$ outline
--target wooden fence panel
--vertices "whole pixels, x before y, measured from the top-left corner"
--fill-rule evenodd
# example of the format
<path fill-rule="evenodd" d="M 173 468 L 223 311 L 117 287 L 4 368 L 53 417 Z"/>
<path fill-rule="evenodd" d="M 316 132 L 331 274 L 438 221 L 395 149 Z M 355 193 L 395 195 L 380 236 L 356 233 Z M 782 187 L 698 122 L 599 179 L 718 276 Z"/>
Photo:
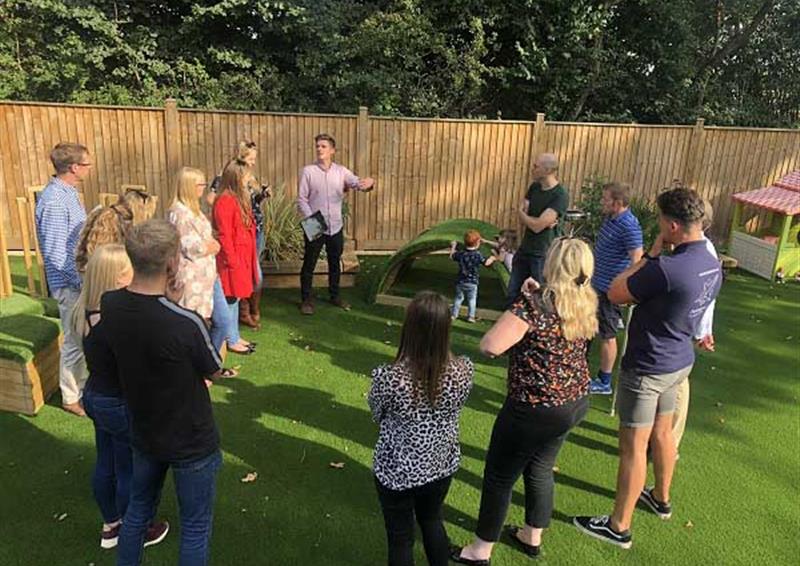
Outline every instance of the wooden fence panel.
<path fill-rule="evenodd" d="M 259 151 L 255 172 L 260 181 L 283 187 L 294 197 L 300 168 L 315 160 L 313 136 L 324 131 L 337 139 L 337 160 L 361 175 L 376 178 L 376 191 L 349 200 L 354 226 L 348 225 L 349 234 L 358 234 L 358 246 L 363 249 L 393 249 L 439 221 L 460 216 L 473 216 L 504 227 L 517 225 L 516 209 L 529 184 L 531 167 L 538 151 L 556 152 L 561 162 L 560 176 L 575 203 L 580 199 L 582 182 L 590 176 L 631 183 L 635 194 L 651 200 L 676 177 L 689 183 L 713 202 L 716 212 L 714 233 L 721 237 L 728 232 L 731 193 L 763 186 L 800 167 L 800 131 L 705 127 L 703 121 L 687 126 L 546 122 L 540 113 L 536 122 L 415 119 L 362 116 L 361 135 L 358 115 L 310 115 L 177 109 L 171 100 L 162 108 L 108 107 L 0 101 L 0 206 L 9 248 L 19 250 L 22 244 L 15 197 L 25 196 L 25 187 L 44 184 L 52 172 L 47 153 L 59 140 L 85 143 L 93 155 L 94 169 L 81 188 L 88 209 L 98 204 L 100 193 L 117 193 L 122 184 L 142 184 L 159 197 L 159 213 L 169 206 L 172 196 L 171 178 L 180 165 L 198 167 L 211 178 L 220 172 L 242 138 L 256 142 Z"/>

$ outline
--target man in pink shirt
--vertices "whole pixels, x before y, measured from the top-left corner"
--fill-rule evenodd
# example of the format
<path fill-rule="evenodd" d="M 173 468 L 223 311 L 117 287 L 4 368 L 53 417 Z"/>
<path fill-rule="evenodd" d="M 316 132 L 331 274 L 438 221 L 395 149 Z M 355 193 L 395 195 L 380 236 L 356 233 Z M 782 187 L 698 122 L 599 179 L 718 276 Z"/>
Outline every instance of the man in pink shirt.
<path fill-rule="evenodd" d="M 305 219 L 319 211 L 327 223 L 327 230 L 317 239 L 310 241 L 304 232 L 305 245 L 303 266 L 301 272 L 301 293 L 302 301 L 300 309 L 303 314 L 310 315 L 314 313 L 314 302 L 312 294 L 313 273 L 323 245 L 325 246 L 329 268 L 329 290 L 331 303 L 346 310 L 351 306 L 339 297 L 339 286 L 341 267 L 340 262 L 344 244 L 342 208 L 344 193 L 350 189 L 368 192 L 374 187 L 374 180 L 370 178 L 360 179 L 345 167 L 334 162 L 335 146 L 335 139 L 327 134 L 320 134 L 315 137 L 317 161 L 305 167 L 300 171 L 297 204 L 301 217 Z"/>

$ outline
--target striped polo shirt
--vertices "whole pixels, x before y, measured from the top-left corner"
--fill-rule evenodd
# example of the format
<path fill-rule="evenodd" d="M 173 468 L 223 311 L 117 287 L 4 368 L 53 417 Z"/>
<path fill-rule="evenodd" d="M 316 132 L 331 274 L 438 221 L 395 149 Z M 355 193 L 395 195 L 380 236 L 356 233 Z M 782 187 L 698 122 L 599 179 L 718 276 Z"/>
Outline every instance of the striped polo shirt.
<path fill-rule="evenodd" d="M 630 265 L 630 252 L 643 246 L 642 231 L 638 220 L 628 208 L 625 211 L 614 217 L 608 217 L 602 224 L 597 236 L 594 248 L 595 262 L 595 268 L 592 280 L 592 285 L 596 291 L 606 293 L 613 279 Z"/>
<path fill-rule="evenodd" d="M 80 202 L 77 189 L 54 175 L 37 199 L 35 210 L 35 222 L 37 235 L 44 265 L 47 282 L 50 290 L 65 288 L 80 289 L 81 283 L 75 260 L 75 253 L 81 231 L 86 219 L 86 213 Z"/>

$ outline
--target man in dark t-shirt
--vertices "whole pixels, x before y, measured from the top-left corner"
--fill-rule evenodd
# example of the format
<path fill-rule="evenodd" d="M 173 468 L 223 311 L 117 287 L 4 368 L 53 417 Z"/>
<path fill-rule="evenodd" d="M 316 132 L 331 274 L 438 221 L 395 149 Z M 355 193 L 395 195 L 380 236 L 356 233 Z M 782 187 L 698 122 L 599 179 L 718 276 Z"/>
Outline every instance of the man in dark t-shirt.
<path fill-rule="evenodd" d="M 133 472 L 129 505 L 124 517 L 118 545 L 118 565 L 138 565 L 141 560 L 144 534 L 156 508 L 167 470 L 172 468 L 181 518 L 180 564 L 203 564 L 208 562 L 215 478 L 221 461 L 218 432 L 214 421 L 206 379 L 217 375 L 222 366 L 201 316 L 174 303 L 181 293 L 167 285 L 180 260 L 179 235 L 167 220 L 150 220 L 133 228 L 126 239 L 126 249 L 134 269 L 134 278 L 129 287 L 105 294 L 100 302 L 105 332 L 117 366 L 124 396 L 128 404 L 131 420 L 133 455 Z"/>
<path fill-rule="evenodd" d="M 706 309 L 719 292 L 722 276 L 719 262 L 706 248 L 702 228 L 705 206 L 699 195 L 691 189 L 679 187 L 658 196 L 660 234 L 648 254 L 613 280 L 608 290 L 608 299 L 615 304 L 636 303 L 628 332 L 629 340 L 622 364 L 617 403 L 620 416 L 619 447 L 620 458 L 614 512 L 609 516 L 575 517 L 574 524 L 584 533 L 624 548 L 631 547 L 630 525 L 637 501 L 641 501 L 662 519 L 669 519 L 672 513 L 669 493 L 677 451 L 672 430 L 678 388 L 690 373 L 695 357 L 693 348 L 695 331 Z M 648 444 L 651 448 L 655 480 L 655 487 L 645 488 Z M 673 246 L 672 255 L 662 255 L 662 250 Z"/>
<path fill-rule="evenodd" d="M 557 235 L 558 220 L 564 216 L 568 207 L 569 197 L 566 189 L 560 183 L 557 177 L 559 162 L 554 154 L 544 153 L 536 157 L 533 172 L 533 180 L 518 211 L 519 218 L 525 228 L 521 244 L 514 256 L 507 294 L 507 305 L 513 303 L 519 294 L 523 282 L 530 277 L 541 283 L 544 260 L 550 244 Z"/>

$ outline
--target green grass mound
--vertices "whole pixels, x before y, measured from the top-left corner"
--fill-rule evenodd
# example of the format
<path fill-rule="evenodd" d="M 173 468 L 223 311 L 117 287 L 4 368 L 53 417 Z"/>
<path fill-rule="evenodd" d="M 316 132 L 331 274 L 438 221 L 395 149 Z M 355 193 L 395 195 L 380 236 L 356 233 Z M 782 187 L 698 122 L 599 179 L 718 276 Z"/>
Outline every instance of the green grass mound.
<path fill-rule="evenodd" d="M 369 301 L 374 302 L 378 294 L 386 293 L 392 286 L 396 280 L 408 270 L 415 259 L 433 252 L 448 248 L 453 240 L 462 242 L 464 234 L 467 230 L 472 229 L 478 230 L 483 238 L 490 239 L 499 233 L 500 229 L 489 223 L 474 219 L 463 218 L 449 220 L 436 225 L 421 233 L 395 253 L 374 277 L 369 295 Z M 502 263 L 496 261 L 491 268 L 499 275 L 504 291 L 507 286 L 510 274 Z M 486 245 L 482 245 L 481 250 L 487 257 L 491 252 L 491 248 Z"/>
<path fill-rule="evenodd" d="M 8 317 L 20 314 L 36 315 L 40 316 L 45 314 L 45 305 L 39 300 L 33 299 L 28 296 L 17 293 L 6 298 L 0 299 L 0 317 Z"/>
<path fill-rule="evenodd" d="M 26 313 L 19 313 L 0 317 L 0 358 L 25 363 L 33 359 L 34 355 L 51 343 L 60 334 L 60 326 L 55 320 L 34 314 Z"/>

